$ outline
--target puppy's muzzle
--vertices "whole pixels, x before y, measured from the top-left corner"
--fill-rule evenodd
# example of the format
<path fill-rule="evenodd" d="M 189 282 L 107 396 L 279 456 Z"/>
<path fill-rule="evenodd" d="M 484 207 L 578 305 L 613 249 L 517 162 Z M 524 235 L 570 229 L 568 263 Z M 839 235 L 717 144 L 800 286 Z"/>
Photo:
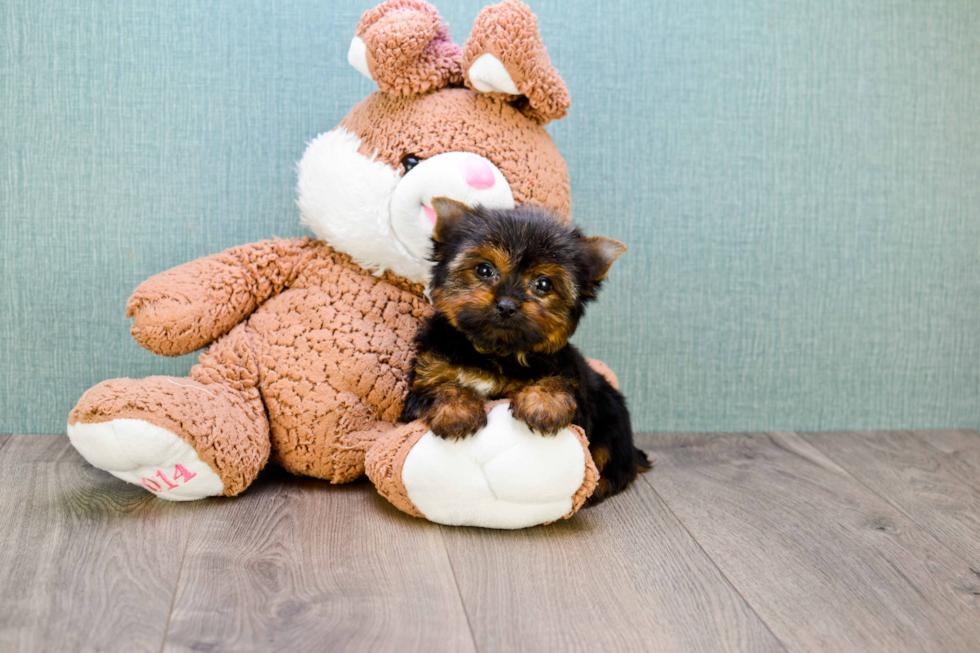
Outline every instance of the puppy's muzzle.
<path fill-rule="evenodd" d="M 497 300 L 495 307 L 498 318 L 506 320 L 513 317 L 518 311 L 519 307 L 516 301 L 508 297 L 504 297 Z"/>

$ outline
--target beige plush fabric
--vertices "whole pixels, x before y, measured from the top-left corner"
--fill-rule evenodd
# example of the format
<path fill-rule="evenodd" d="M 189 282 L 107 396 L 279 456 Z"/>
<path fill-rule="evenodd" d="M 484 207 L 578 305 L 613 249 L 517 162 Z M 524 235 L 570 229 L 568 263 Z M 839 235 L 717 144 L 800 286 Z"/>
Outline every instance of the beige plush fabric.
<path fill-rule="evenodd" d="M 198 350 L 231 330 L 266 300 L 282 291 L 294 281 L 302 265 L 316 253 L 311 239 L 274 240 L 233 248 L 221 253 L 184 264 L 155 276 L 141 284 L 128 300 L 126 316 L 135 319 L 131 334 L 141 346 L 156 354 L 167 356 L 179 356 Z"/>
<path fill-rule="evenodd" d="M 433 6 L 419 0 L 391 0 L 364 13 L 358 24 L 355 35 L 365 42 L 368 70 L 382 92 L 403 95 L 423 94 L 450 84 L 458 84 L 462 81 L 461 48 L 451 41 L 448 28 Z"/>
<path fill-rule="evenodd" d="M 382 433 L 391 429 L 401 411 L 412 354 L 412 342 L 420 321 L 432 309 L 422 296 L 422 288 L 388 273 L 378 277 L 365 273 L 346 256 L 317 244 L 318 256 L 305 266 L 290 289 L 273 298 L 248 320 L 261 345 L 262 378 L 261 386 L 271 424 L 274 460 L 291 472 L 345 483 L 362 475 L 364 451 Z"/>
<path fill-rule="evenodd" d="M 379 493 L 400 510 L 415 517 L 425 518 L 425 515 L 410 501 L 402 476 L 402 471 L 407 456 L 417 442 L 430 429 L 424 423 L 417 421 L 399 427 L 382 436 L 372 448 L 368 451 L 365 464 L 365 472 Z"/>
<path fill-rule="evenodd" d="M 202 354 L 189 379 L 148 378 L 141 381 L 125 379 L 104 382 L 85 394 L 71 414 L 68 423 L 105 421 L 124 417 L 142 419 L 175 433 L 187 440 L 224 480 L 229 495 L 241 492 L 267 461 L 271 444 L 275 461 L 291 472 L 344 483 L 362 475 L 364 453 L 380 434 L 390 430 L 401 410 L 411 358 L 411 343 L 421 318 L 431 309 L 422 296 L 422 288 L 393 275 L 374 276 L 364 272 L 346 256 L 308 238 L 289 241 L 265 241 L 195 261 L 149 279 L 137 289 L 129 305 L 136 318 L 133 334 L 142 345 L 157 353 L 177 356 L 201 341 L 221 335 L 230 321 L 262 303 L 275 290 L 282 290 Z M 270 252 L 278 252 L 275 266 L 262 265 Z"/>
<path fill-rule="evenodd" d="M 537 19 L 525 4 L 516 0 L 504 0 L 504 2 L 485 8 L 476 19 L 470 36 L 463 48 L 463 67 L 466 71 L 481 55 L 489 53 L 495 57 L 503 64 L 517 88 L 527 100 L 528 105 L 524 110 L 525 114 L 542 124 L 564 117 L 570 105 L 570 98 L 564 82 L 552 65 L 538 30 Z M 495 98 L 505 101 L 514 100 L 514 96 L 501 93 L 492 93 Z M 465 83 L 472 88 L 472 83 L 467 74 Z"/>
<path fill-rule="evenodd" d="M 589 445 L 584 432 L 580 427 L 573 425 L 571 428 L 575 431 L 584 452 L 586 467 L 583 483 L 573 496 L 573 502 L 572 509 L 563 518 L 567 519 L 573 515 L 583 506 L 585 502 L 592 494 L 598 482 L 599 476 L 599 472 L 591 456 L 589 449 Z"/>
<path fill-rule="evenodd" d="M 223 480 L 225 496 L 237 495 L 249 485 L 268 459 L 270 451 L 269 425 L 259 388 L 259 361 L 249 329 L 242 323 L 200 357 L 200 363 L 191 370 L 190 378 L 154 376 L 140 380 L 114 379 L 99 384 L 85 393 L 70 414 L 69 423 L 99 423 L 121 418 L 140 419 L 165 429 L 179 436 L 196 450 L 201 460 L 210 466 Z"/>
<path fill-rule="evenodd" d="M 341 124 L 362 138 L 361 153 L 378 159 L 400 171 L 402 158 L 408 154 L 428 158 L 447 151 L 471 152 L 487 158 L 497 166 L 511 187 L 515 203 L 529 203 L 549 207 L 568 219 L 571 215 L 571 201 L 567 167 L 551 137 L 542 126 L 511 105 L 469 89 L 449 88 L 419 96 L 400 96 L 376 92 L 354 107 Z"/>

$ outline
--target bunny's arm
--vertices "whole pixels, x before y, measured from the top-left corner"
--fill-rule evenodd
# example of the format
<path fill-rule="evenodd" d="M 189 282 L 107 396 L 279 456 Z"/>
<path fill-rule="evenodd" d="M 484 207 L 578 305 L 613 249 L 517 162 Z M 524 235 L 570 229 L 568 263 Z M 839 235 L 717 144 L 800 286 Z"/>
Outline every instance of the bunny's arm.
<path fill-rule="evenodd" d="M 306 238 L 287 240 L 270 240 L 237 247 L 181 265 L 147 279 L 134 292 L 127 304 L 127 316 L 135 319 L 130 333 L 143 348 L 160 355 L 178 356 L 200 349 L 226 333 L 248 316 L 265 301 L 289 287 L 306 262 L 316 255 L 316 241 Z"/>

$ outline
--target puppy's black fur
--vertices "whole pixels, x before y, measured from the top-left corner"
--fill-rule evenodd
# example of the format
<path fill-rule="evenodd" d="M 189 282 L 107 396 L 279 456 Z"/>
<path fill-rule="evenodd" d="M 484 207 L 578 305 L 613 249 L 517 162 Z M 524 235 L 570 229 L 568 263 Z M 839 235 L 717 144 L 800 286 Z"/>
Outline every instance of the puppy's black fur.
<path fill-rule="evenodd" d="M 409 379 L 410 390 L 401 420 L 425 419 L 437 436 L 448 438 L 467 437 L 486 424 L 484 400 L 509 397 L 513 415 L 546 436 L 574 423 L 582 427 L 590 444 L 590 451 L 601 476 L 589 503 L 594 504 L 626 487 L 649 463 L 646 455 L 635 447 L 625 398 L 601 375 L 592 369 L 578 350 L 567 342 L 613 262 L 626 249 L 620 242 L 598 237 L 586 238 L 582 232 L 541 209 L 526 207 L 506 211 L 472 208 L 441 197 L 432 202 L 436 212 L 434 267 L 431 295 L 437 312 L 426 322 L 416 338 L 416 356 Z"/>

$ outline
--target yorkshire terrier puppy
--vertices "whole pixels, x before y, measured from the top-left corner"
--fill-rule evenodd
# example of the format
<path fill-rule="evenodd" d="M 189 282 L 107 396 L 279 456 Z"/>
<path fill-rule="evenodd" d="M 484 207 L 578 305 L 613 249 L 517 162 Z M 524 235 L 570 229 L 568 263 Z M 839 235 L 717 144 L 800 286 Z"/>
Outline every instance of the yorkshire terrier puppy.
<path fill-rule="evenodd" d="M 627 249 L 621 242 L 601 237 L 585 237 L 582 232 L 542 209 L 527 206 L 511 210 L 471 208 L 445 197 L 432 200 L 437 219 L 433 235 L 435 264 L 430 291 L 436 312 L 422 327 L 416 338 L 416 356 L 409 379 L 409 390 L 401 420 L 424 419 L 436 436 L 453 440 L 471 435 L 487 424 L 484 401 L 508 397 L 512 414 L 541 435 L 553 434 L 574 423 L 583 428 L 601 478 L 589 502 L 596 503 L 621 490 L 649 465 L 646 455 L 635 447 L 625 398 L 588 364 L 580 352 L 567 342 L 615 259 Z"/>

